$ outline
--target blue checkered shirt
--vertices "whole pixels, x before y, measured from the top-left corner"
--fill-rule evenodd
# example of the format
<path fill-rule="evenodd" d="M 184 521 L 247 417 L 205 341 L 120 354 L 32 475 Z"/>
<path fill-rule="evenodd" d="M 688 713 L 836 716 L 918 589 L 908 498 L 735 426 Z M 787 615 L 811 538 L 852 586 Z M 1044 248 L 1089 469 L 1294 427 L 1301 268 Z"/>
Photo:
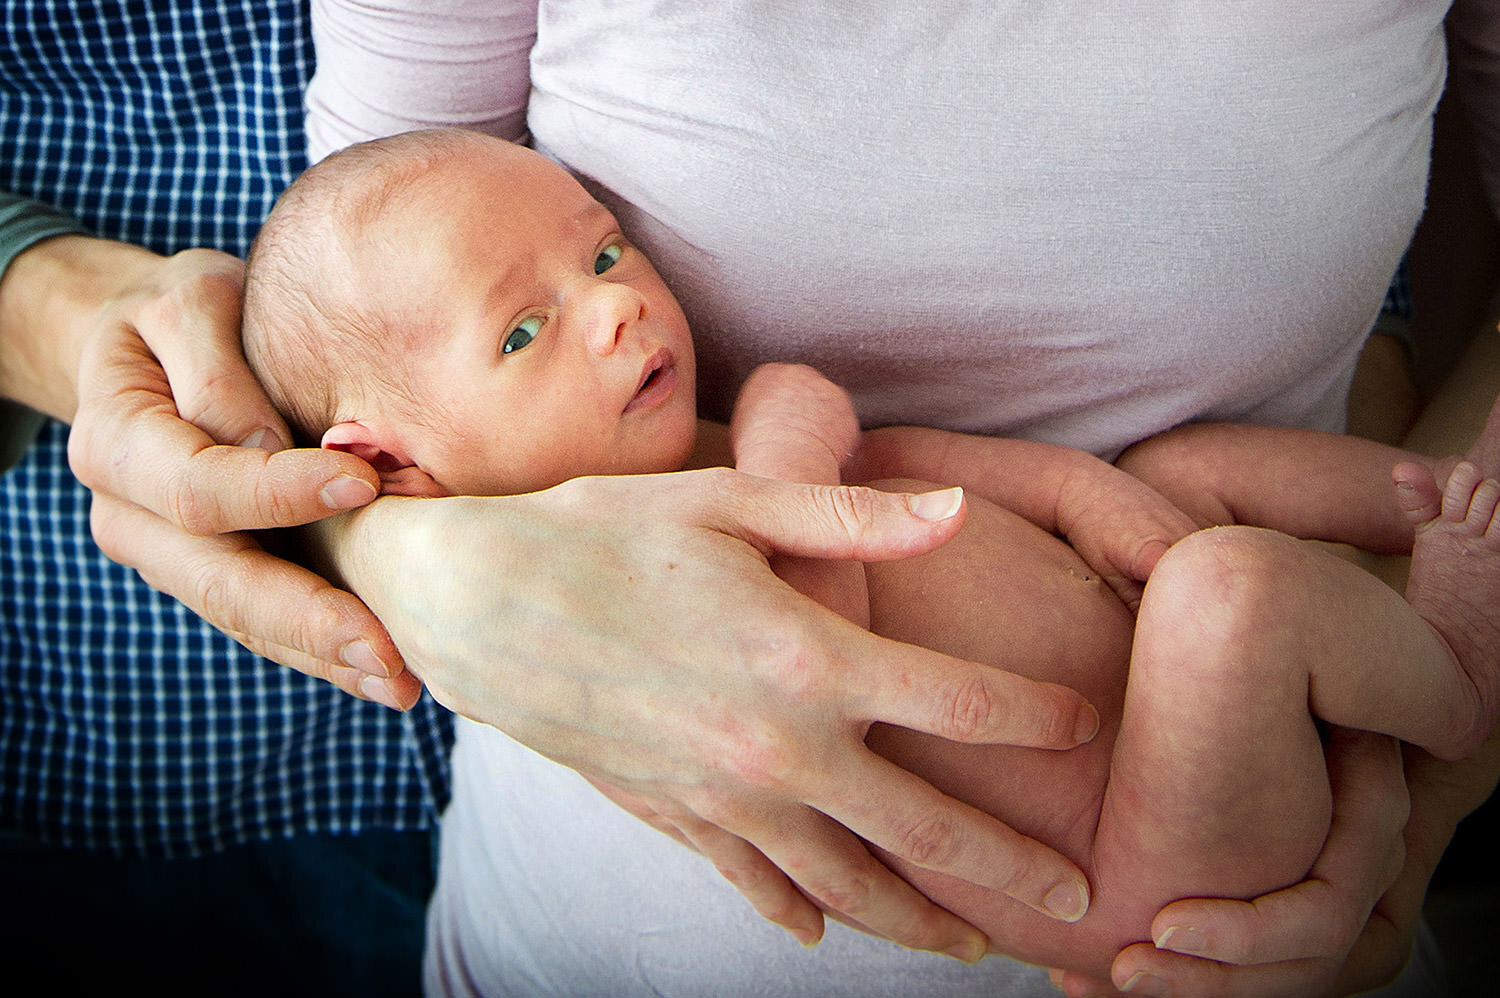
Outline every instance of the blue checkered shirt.
<path fill-rule="evenodd" d="M 253 839 L 306 833 L 430 828 L 447 792 L 448 717 L 429 699 L 404 717 L 252 655 L 103 555 L 89 538 L 88 493 L 71 477 L 65 456 L 66 427 L 52 423 L 0 486 L 0 834 L 57 846 L 166 857 L 197 855 Z M 0 188 L 57 206 L 100 234 L 167 252 L 202 245 L 242 254 L 277 193 L 305 163 L 301 95 L 313 63 L 306 4 L 297 0 L 227 0 L 223 2 L 0 0 Z"/>

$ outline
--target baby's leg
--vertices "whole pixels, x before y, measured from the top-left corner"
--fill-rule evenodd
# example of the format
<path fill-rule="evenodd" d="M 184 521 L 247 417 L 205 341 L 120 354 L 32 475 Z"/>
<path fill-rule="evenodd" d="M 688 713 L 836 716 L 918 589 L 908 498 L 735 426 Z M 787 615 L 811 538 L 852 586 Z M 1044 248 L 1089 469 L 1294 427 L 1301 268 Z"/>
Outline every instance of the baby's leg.
<path fill-rule="evenodd" d="M 1096 844 L 1095 873 L 1114 898 L 1167 899 L 1186 896 L 1254 896 L 1301 879 L 1326 836 L 1330 805 L 1326 770 L 1314 718 L 1404 737 L 1431 732 L 1461 708 L 1452 658 L 1428 625 L 1393 590 L 1342 559 L 1273 531 L 1234 527 L 1200 532 L 1169 550 L 1148 583 L 1137 624 L 1121 730 Z"/>
<path fill-rule="evenodd" d="M 1095 842 L 1093 872 L 1097 880 L 1098 914 L 1135 930 L 1134 940 L 1145 940 L 1152 917 L 1167 902 L 1188 896 L 1255 897 L 1302 879 L 1327 836 L 1331 799 L 1320 737 L 1308 708 L 1311 665 L 1346 637 L 1337 627 L 1304 627 L 1301 619 L 1312 605 L 1307 587 L 1323 570 L 1304 546 L 1280 534 L 1241 527 L 1194 534 L 1168 551 L 1148 582 L 1138 616 L 1121 727 Z M 1300 568 L 1277 568 L 1280 560 L 1315 562 Z"/>
<path fill-rule="evenodd" d="M 1467 715 L 1454 719 L 1448 732 L 1439 731 L 1432 744 L 1411 738 L 1444 758 L 1462 758 L 1482 745 L 1500 712 L 1500 519 L 1495 515 L 1500 501 L 1500 481 L 1485 477 L 1474 463 L 1462 461 L 1454 468 L 1441 492 L 1428 469 L 1418 464 L 1399 464 L 1393 473 L 1400 503 L 1417 530 L 1406 592 L 1407 600 L 1445 643 L 1458 667 L 1459 687 L 1470 696 Z"/>

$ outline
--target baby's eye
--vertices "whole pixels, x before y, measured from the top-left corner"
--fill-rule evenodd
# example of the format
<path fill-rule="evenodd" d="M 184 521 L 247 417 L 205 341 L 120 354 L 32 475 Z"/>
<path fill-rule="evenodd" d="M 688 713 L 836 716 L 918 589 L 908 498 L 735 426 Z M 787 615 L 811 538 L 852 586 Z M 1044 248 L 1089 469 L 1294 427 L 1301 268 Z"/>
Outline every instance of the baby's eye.
<path fill-rule="evenodd" d="M 530 344 L 540 332 L 544 321 L 541 316 L 534 316 L 523 320 L 513 329 L 508 333 L 503 343 L 502 352 L 508 354 L 521 349 Z"/>
<path fill-rule="evenodd" d="M 600 251 L 594 263 L 594 271 L 596 275 L 601 275 L 614 266 L 620 259 L 623 254 L 623 248 L 618 244 L 612 243 Z"/>

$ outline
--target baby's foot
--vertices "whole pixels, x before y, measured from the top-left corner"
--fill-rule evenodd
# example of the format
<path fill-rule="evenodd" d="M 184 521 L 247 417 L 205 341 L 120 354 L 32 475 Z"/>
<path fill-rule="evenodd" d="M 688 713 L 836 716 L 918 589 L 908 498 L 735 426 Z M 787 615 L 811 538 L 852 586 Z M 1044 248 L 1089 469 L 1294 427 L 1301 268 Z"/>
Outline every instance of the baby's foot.
<path fill-rule="evenodd" d="M 1473 463 L 1461 460 L 1453 470 L 1444 488 L 1439 490 L 1429 469 L 1417 464 L 1400 464 L 1392 471 L 1399 503 L 1416 531 L 1406 597 L 1446 643 L 1478 692 L 1478 716 L 1471 730 L 1453 732 L 1453 758 L 1469 754 L 1483 743 L 1500 712 L 1500 516 L 1500 480 L 1485 478 Z"/>

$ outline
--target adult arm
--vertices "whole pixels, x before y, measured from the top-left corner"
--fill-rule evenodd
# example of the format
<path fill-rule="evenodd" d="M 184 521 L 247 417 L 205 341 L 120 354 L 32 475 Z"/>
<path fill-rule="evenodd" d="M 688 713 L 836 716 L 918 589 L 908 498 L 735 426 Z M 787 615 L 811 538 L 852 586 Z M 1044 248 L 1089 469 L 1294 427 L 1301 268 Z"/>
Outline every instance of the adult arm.
<path fill-rule="evenodd" d="M 810 368 L 801 365 L 769 364 L 756 368 L 740 391 L 727 433 L 735 467 L 745 473 L 791 482 L 838 486 L 842 482 L 841 469 L 857 445 L 859 427 L 849 395 Z M 790 930 L 805 945 L 821 939 L 824 914 L 792 880 L 749 843 L 701 820 L 678 824 L 652 808 L 651 802 L 621 793 L 617 788 L 596 782 L 601 792 L 636 816 L 707 856 L 764 917 Z M 869 602 L 863 564 L 857 561 L 817 559 L 775 555 L 769 560 L 774 573 L 788 585 L 861 627 L 869 627 Z M 914 907 L 929 911 L 934 919 L 950 922 L 950 933 L 961 938 L 964 929 L 954 916 L 936 907 L 891 873 L 874 868 L 891 893 L 907 895 Z M 706 423 L 700 433 L 701 460 L 711 463 L 722 461 L 724 441 L 718 426 Z M 962 496 L 955 491 L 930 497 L 935 504 L 950 499 L 956 515 Z"/>
<path fill-rule="evenodd" d="M 0 471 L 8 469 L 22 454 L 42 422 L 42 414 L 10 397 L 26 393 L 23 384 L 36 384 L 42 380 L 40 372 L 27 370 L 40 359 L 25 355 L 18 344 L 4 342 L 0 347 Z M 16 256 L 36 243 L 53 236 L 84 233 L 86 229 L 74 220 L 33 201 L 0 190 L 0 283 Z"/>
<path fill-rule="evenodd" d="M 866 561 L 921 553 L 948 538 L 960 523 L 950 506 L 933 519 L 921 498 L 841 487 L 793 485 L 722 468 L 668 475 L 580 479 L 527 496 L 420 500 L 386 497 L 353 514 L 319 523 L 334 568 L 388 625 L 409 664 L 442 704 L 497 728 L 565 766 L 644 801 L 678 827 L 703 822 L 747 843 L 828 908 L 903 944 L 977 958 L 985 942 L 888 876 L 855 835 L 925 865 L 1001 891 L 1053 917 L 1077 917 L 1088 894 L 1081 872 L 1062 857 L 880 758 L 863 744 L 871 723 L 883 721 L 956 740 L 1068 748 L 1092 736 L 1097 716 L 1076 692 L 876 637 L 791 590 L 766 565 L 772 552 Z"/>
<path fill-rule="evenodd" d="M 528 498 L 439 501 L 415 508 L 385 500 L 322 533 L 337 571 L 378 611 L 412 665 L 441 701 L 612 787 L 631 793 L 681 824 L 699 819 L 745 841 L 833 910 L 908 945 L 977 956 L 984 942 L 972 928 L 956 936 L 929 904 L 889 878 L 850 831 L 915 861 L 1006 892 L 1039 909 L 1078 916 L 1087 889 L 1077 867 L 868 752 L 862 733 L 876 719 L 969 740 L 1032 741 L 1042 723 L 1049 746 L 1075 745 L 1080 723 L 1091 735 L 1093 713 L 1072 693 L 1023 685 L 987 669 L 875 638 L 793 592 L 769 571 L 765 558 L 774 552 L 874 559 L 914 553 L 936 538 L 911 524 L 906 502 L 861 490 L 816 490 L 724 471 L 627 482 L 587 480 Z M 530 89 L 528 53 L 536 28 L 535 3 L 460 0 L 382 7 L 320 0 L 312 7 L 319 68 L 310 87 L 308 132 L 313 159 L 349 142 L 423 125 L 466 125 L 518 140 Z M 702 703 L 736 707 L 706 728 Z M 659 575 L 662 551 L 680 551 L 668 576 Z M 456 551 L 450 536 L 485 537 Z M 644 579 L 655 582 L 651 602 L 639 602 Z M 610 727 L 610 741 L 590 735 L 590 724 Z"/>
<path fill-rule="evenodd" d="M 253 650 L 361 696 L 395 706 L 410 706 L 420 690 L 377 620 L 355 597 L 266 552 L 248 530 L 295 525 L 371 499 L 374 472 L 348 455 L 283 448 L 290 435 L 244 366 L 238 347 L 240 261 L 210 250 L 191 250 L 166 258 L 134 246 L 88 236 L 66 218 L 33 203 L 8 197 L 6 218 L 32 233 L 0 277 L 0 395 L 11 402 L 73 424 L 69 455 L 76 476 L 93 490 L 92 525 L 101 548 Z"/>

